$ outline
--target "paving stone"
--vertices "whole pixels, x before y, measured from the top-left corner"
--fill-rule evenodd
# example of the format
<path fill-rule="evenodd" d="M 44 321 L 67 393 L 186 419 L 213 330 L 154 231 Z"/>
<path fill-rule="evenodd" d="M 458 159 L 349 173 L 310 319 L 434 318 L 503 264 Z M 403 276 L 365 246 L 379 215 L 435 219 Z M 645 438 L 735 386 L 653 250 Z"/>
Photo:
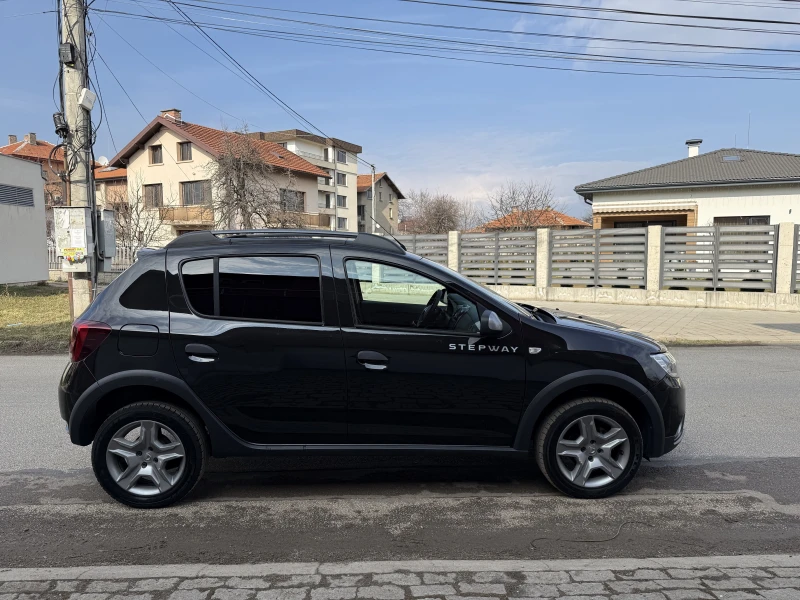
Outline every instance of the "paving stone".
<path fill-rule="evenodd" d="M 779 577 L 777 578 L 773 578 L 760 580 L 759 583 L 764 587 L 769 589 L 784 588 L 800 588 L 800 577 L 788 578 Z"/>
<path fill-rule="evenodd" d="M 235 577 L 227 580 L 226 586 L 231 588 L 246 589 L 267 589 L 271 584 L 262 578 L 247 578 Z"/>
<path fill-rule="evenodd" d="M 752 568 L 721 568 L 720 570 L 726 575 L 730 577 L 761 578 L 770 578 L 774 576 L 772 574 L 762 569 Z"/>
<path fill-rule="evenodd" d="M 9 593 L 5 594 L 0 594 L 0 600 L 15 600 L 17 596 L 17 594 Z"/>
<path fill-rule="evenodd" d="M 539 584 L 552 584 L 567 583 L 571 582 L 569 574 L 565 571 L 544 571 L 542 572 L 528 572 L 524 573 L 525 581 L 526 583 Z"/>
<path fill-rule="evenodd" d="M 311 590 L 311 600 L 349 600 L 356 597 L 357 587 L 339 587 L 337 588 L 319 588 Z"/>
<path fill-rule="evenodd" d="M 744 591 L 715 591 L 717 590 L 711 592 L 720 600 L 763 600 L 763 597 L 756 593 Z"/>
<path fill-rule="evenodd" d="M 219 587 L 225 584 L 223 579 L 215 578 L 195 578 L 189 579 L 183 581 L 179 584 L 178 589 L 186 590 L 193 589 L 207 589 Z"/>
<path fill-rule="evenodd" d="M 457 576 L 453 573 L 423 573 L 422 578 L 424 584 L 438 584 L 453 583 Z M 478 581 L 477 576 L 489 575 L 489 573 L 482 572 L 475 574 L 475 580 Z"/>
<path fill-rule="evenodd" d="M 258 600 L 305 600 L 308 594 L 309 588 L 282 588 L 262 591 L 258 592 L 257 597 Z"/>
<path fill-rule="evenodd" d="M 422 581 L 418 574 L 407 573 L 388 573 L 384 574 L 377 574 L 373 575 L 373 582 L 380 584 L 391 584 L 407 586 L 416 585 L 421 585 Z"/>
<path fill-rule="evenodd" d="M 628 580 L 648 580 L 667 579 L 671 577 L 661 570 L 645 569 L 640 569 L 634 571 L 629 574 L 624 573 L 620 573 L 621 579 Z"/>
<path fill-rule="evenodd" d="M 16 600 L 44 600 L 48 593 L 21 593 L 16 595 Z"/>
<path fill-rule="evenodd" d="M 603 594 L 607 593 L 605 586 L 601 583 L 592 582 L 590 583 L 575 583 L 559 584 L 558 587 L 562 593 L 570 596 L 577 595 L 590 595 Z"/>
<path fill-rule="evenodd" d="M 463 582 L 458 584 L 459 591 L 463 594 L 484 595 L 491 595 L 506 596 L 506 586 L 503 584 L 476 584 Z"/>
<path fill-rule="evenodd" d="M 445 600 L 497 600 L 496 598 L 484 596 L 460 596 L 445 596 Z"/>
<path fill-rule="evenodd" d="M 569 574 L 575 582 L 592 582 L 611 581 L 616 580 L 615 574 L 609 570 L 588 570 L 584 571 L 569 571 Z"/>
<path fill-rule="evenodd" d="M 98 592 L 115 592 L 124 591 L 128 589 L 129 582 L 125 581 L 96 580 L 90 582 L 84 590 L 89 593 Z"/>
<path fill-rule="evenodd" d="M 132 591 L 164 591 L 173 589 L 178 583 L 178 578 L 163 578 L 159 579 L 151 579 L 139 580 L 132 585 L 130 589 Z"/>
<path fill-rule="evenodd" d="M 759 592 L 766 600 L 800 600 L 800 590 L 786 588 L 788 589 L 777 589 L 763 590 Z"/>
<path fill-rule="evenodd" d="M 249 588 L 217 588 L 212 596 L 212 600 L 248 600 L 256 595 L 255 589 Z"/>
<path fill-rule="evenodd" d="M 723 573 L 719 569 L 713 568 L 707 569 L 667 569 L 667 573 L 674 579 L 680 579 L 718 577 L 722 577 Z"/>
<path fill-rule="evenodd" d="M 357 597 L 361 598 L 379 600 L 403 600 L 405 594 L 404 589 L 396 585 L 380 585 L 378 586 L 371 586 L 359 587 L 357 593 Z"/>
<path fill-rule="evenodd" d="M 56 581 L 55 586 L 53 590 L 55 592 L 77 592 L 80 588 L 83 582 L 79 581 L 71 580 L 73 581 Z"/>
<path fill-rule="evenodd" d="M 29 592 L 44 592 L 49 590 L 51 583 L 47 581 L 18 581 L 16 582 L 6 582 L 0 585 L 0 593 Z"/>
<path fill-rule="evenodd" d="M 456 591 L 452 585 L 421 585 L 419 586 L 411 586 L 410 589 L 412 596 L 416 597 L 429 596 L 456 595 Z"/>
<path fill-rule="evenodd" d="M 789 568 L 770 568 L 769 570 L 775 574 L 780 577 L 800 577 L 800 568 L 796 567 Z"/>
<path fill-rule="evenodd" d="M 330 587 L 354 587 L 365 584 L 367 579 L 367 575 L 342 575 L 340 576 L 327 576 L 325 579 L 326 585 Z"/>
<path fill-rule="evenodd" d="M 666 600 L 664 594 L 659 592 L 653 592 L 649 593 L 643 593 L 625 594 L 610 596 L 614 600 Z"/>
<path fill-rule="evenodd" d="M 668 580 L 657 580 L 663 589 L 682 589 L 703 588 L 704 586 L 702 582 L 698 579 L 672 579 Z"/>
<path fill-rule="evenodd" d="M 514 595 L 516 597 L 548 597 L 550 598 L 560 596 L 559 591 L 555 584 L 524 584 L 519 587 Z"/>
<path fill-rule="evenodd" d="M 116 594 L 111 596 L 108 600 L 152 600 L 153 594 L 149 593 L 133 594 L 129 594 L 125 593 L 123 594 Z"/>
<path fill-rule="evenodd" d="M 209 592 L 207 591 L 195 590 L 179 590 L 174 592 L 169 596 L 168 600 L 205 600 L 208 596 Z"/>
<path fill-rule="evenodd" d="M 714 596 L 706 592 L 695 589 L 675 589 L 671 590 L 665 590 L 664 593 L 670 600 L 713 600 Z"/>
<path fill-rule="evenodd" d="M 322 576 L 318 574 L 307 574 L 305 575 L 293 575 L 284 580 L 274 583 L 274 586 L 281 587 L 296 587 L 317 585 L 322 581 Z"/>
<path fill-rule="evenodd" d="M 632 580 L 627 581 L 618 581 L 608 582 L 608 586 L 617 593 L 628 593 L 657 591 L 662 589 L 658 581 Z"/>
<path fill-rule="evenodd" d="M 731 578 L 729 579 L 715 580 L 711 581 L 704 579 L 703 582 L 714 590 L 739 590 L 757 588 L 760 586 L 745 578 Z"/>
<path fill-rule="evenodd" d="M 69 596 L 69 600 L 106 600 L 110 594 L 106 593 L 92 593 L 84 594 L 78 593 L 74 593 Z"/>
<path fill-rule="evenodd" d="M 478 572 L 472 574 L 472 579 L 477 583 L 500 583 L 504 584 L 509 583 L 516 583 L 516 579 L 507 573 L 499 572 Z"/>

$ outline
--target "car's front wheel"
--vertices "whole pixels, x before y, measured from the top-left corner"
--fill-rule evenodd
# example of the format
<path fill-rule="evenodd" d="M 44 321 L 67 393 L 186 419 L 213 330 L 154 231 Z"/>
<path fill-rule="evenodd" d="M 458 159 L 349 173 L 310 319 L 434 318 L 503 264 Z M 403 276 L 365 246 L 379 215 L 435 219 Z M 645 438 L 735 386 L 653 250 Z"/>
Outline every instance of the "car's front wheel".
<path fill-rule="evenodd" d="M 195 417 L 183 409 L 161 402 L 140 402 L 125 407 L 115 412 L 106 419 L 95 436 L 92 451 L 92 462 L 96 477 L 107 493 L 120 502 L 135 508 L 156 508 L 170 505 L 182 499 L 193 489 L 203 475 L 207 454 L 207 445 L 203 429 Z"/>
<path fill-rule="evenodd" d="M 623 489 L 634 477 L 641 463 L 643 451 L 643 441 L 641 432 L 634 418 L 619 404 L 603 398 L 581 398 L 566 403 L 558 407 L 544 419 L 537 431 L 534 440 L 534 451 L 539 468 L 552 485 L 568 495 L 579 498 L 599 498 L 611 495 Z"/>

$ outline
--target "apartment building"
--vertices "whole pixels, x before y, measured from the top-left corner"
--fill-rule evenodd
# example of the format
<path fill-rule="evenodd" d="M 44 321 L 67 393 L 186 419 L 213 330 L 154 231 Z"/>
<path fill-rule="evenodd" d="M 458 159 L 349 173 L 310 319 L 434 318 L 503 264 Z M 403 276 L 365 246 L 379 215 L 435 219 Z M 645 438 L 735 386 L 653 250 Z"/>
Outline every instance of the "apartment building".
<path fill-rule="evenodd" d="M 405 197 L 386 172 L 374 174 L 375 203 L 375 216 L 372 212 L 373 208 L 372 193 L 373 175 L 359 175 L 357 180 L 358 202 L 357 206 L 358 224 L 358 231 L 363 232 L 388 233 L 393 234 L 398 233 L 398 202 L 406 198 Z"/>
<path fill-rule="evenodd" d="M 146 208 L 158 209 L 163 219 L 162 234 L 156 243 L 163 243 L 185 232 L 212 228 L 218 224 L 212 208 L 216 192 L 212 184 L 215 162 L 227 151 L 240 145 L 242 134 L 224 131 L 184 121 L 180 109 L 164 110 L 111 160 L 109 167 L 126 170 L 129 197 L 140 197 Z M 295 208 L 288 209 L 300 213 L 308 228 L 332 229 L 331 217 L 318 209 L 318 179 L 328 177 L 328 172 L 278 144 L 258 138 L 250 141 L 262 160 L 274 168 L 274 182 L 280 189 L 281 196 Z"/>
<path fill-rule="evenodd" d="M 327 138 L 297 129 L 269 132 L 257 132 L 250 135 L 261 141 L 276 143 L 325 172 L 318 180 L 317 201 L 316 210 L 323 215 L 331 215 L 333 230 L 358 232 L 358 156 L 363 150 L 361 146 L 335 138 Z"/>

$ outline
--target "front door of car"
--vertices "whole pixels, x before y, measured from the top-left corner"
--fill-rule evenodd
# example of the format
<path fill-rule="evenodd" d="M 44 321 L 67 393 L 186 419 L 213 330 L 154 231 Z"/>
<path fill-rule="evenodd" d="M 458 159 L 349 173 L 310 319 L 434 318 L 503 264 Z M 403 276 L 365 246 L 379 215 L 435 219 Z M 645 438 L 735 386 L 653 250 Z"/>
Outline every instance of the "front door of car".
<path fill-rule="evenodd" d="M 318 254 L 305 252 L 294 255 L 241 254 L 186 260 L 170 259 L 171 341 L 176 362 L 183 377 L 196 394 L 228 428 L 245 441 L 258 444 L 333 444 L 346 442 L 346 390 L 341 333 L 336 316 L 329 250 L 323 246 Z"/>
<path fill-rule="evenodd" d="M 500 446 L 511 445 L 520 414 L 525 382 L 524 353 L 520 341 L 518 320 L 507 319 L 502 333 L 489 337 L 480 335 L 480 321 L 487 307 L 469 297 L 464 290 L 458 290 L 410 268 L 377 260 L 349 259 L 343 253 L 338 258 L 334 254 L 340 315 L 342 319 L 348 380 L 348 439 L 353 444 L 419 444 Z"/>

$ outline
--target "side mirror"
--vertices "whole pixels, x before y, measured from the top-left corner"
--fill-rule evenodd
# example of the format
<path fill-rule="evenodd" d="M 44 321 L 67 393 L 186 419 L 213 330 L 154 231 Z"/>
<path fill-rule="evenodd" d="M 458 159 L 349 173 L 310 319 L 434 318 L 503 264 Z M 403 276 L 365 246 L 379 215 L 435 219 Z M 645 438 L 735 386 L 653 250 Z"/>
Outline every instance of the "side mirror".
<path fill-rule="evenodd" d="M 504 327 L 503 322 L 495 312 L 490 310 L 485 310 L 481 318 L 480 331 L 481 336 L 486 337 L 493 337 L 498 335 L 503 332 Z"/>

